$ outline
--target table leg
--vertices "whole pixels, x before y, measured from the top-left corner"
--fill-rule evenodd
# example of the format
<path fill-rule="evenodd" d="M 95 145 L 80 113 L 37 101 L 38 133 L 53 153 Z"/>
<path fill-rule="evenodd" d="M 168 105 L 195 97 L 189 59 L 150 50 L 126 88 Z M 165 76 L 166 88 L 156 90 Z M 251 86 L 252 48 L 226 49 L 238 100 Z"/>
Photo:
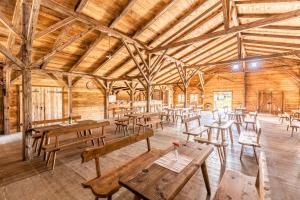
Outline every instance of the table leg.
<path fill-rule="evenodd" d="M 201 166 L 201 168 L 205 184 L 207 191 L 207 192 L 210 196 L 211 193 L 211 190 L 209 180 L 207 169 L 205 160 Z"/>
<path fill-rule="evenodd" d="M 133 118 L 133 134 L 135 134 L 135 128 L 136 122 L 136 118 Z"/>

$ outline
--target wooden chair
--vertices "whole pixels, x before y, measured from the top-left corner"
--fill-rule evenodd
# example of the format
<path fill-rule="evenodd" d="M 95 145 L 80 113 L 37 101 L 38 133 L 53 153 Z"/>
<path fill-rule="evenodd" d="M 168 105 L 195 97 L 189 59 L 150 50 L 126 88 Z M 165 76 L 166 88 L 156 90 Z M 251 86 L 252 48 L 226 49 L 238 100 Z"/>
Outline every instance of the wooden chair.
<path fill-rule="evenodd" d="M 197 116 L 184 119 L 185 129 L 186 130 L 182 133 L 187 135 L 187 139 L 186 142 L 188 142 L 190 137 L 190 136 L 194 136 L 194 137 L 202 135 L 202 133 L 207 132 L 208 134 L 208 128 L 201 125 L 201 117 L 202 116 L 198 115 Z M 190 124 L 196 122 L 197 120 L 197 125 L 192 128 L 191 129 Z"/>
<path fill-rule="evenodd" d="M 54 170 L 57 152 L 71 147 L 77 144 L 86 143 L 90 141 L 94 147 L 95 145 L 95 141 L 97 141 L 99 146 L 101 142 L 104 146 L 105 143 L 104 138 L 105 138 L 104 133 L 104 128 L 110 124 L 110 122 L 108 121 L 101 121 L 103 122 L 99 122 L 90 124 L 79 124 L 75 126 L 69 127 L 64 127 L 51 131 L 47 134 L 47 141 L 45 145 L 43 145 L 42 149 L 48 154 L 47 159 L 46 165 L 48 166 L 52 156 L 52 170 Z M 74 134 L 77 133 L 76 139 L 75 137 L 68 139 L 61 140 L 61 138 L 71 134 Z M 101 129 L 103 130 L 96 132 L 98 133 L 91 133 L 96 129 Z M 85 133 L 81 136 L 77 134 L 82 132 Z M 54 142 L 51 142 L 51 138 L 54 138 Z"/>
<path fill-rule="evenodd" d="M 300 122 L 298 118 L 294 118 L 294 116 L 287 114 L 288 120 L 287 131 L 288 131 L 290 127 L 292 129 L 291 136 L 292 137 L 293 137 L 295 130 L 297 133 L 298 129 L 299 127 L 300 129 Z"/>
<path fill-rule="evenodd" d="M 155 149 L 151 150 L 150 139 L 154 134 L 152 129 L 147 128 L 144 133 L 136 134 L 120 138 L 121 139 L 114 140 L 107 142 L 104 146 L 93 148 L 86 149 L 81 155 L 82 159 L 82 163 L 89 162 L 87 161 L 93 160 L 95 161 L 97 177 L 90 180 L 82 184 L 84 188 L 90 188 L 97 199 L 102 198 L 106 198 L 109 200 L 111 200 L 114 193 L 115 193 L 120 189 L 119 180 L 121 176 L 134 172 L 138 173 L 148 165 L 152 163 L 157 159 L 163 155 L 163 151 L 157 150 Z M 123 165 L 105 174 L 101 174 L 100 163 L 100 158 L 105 155 L 112 152 L 143 140 L 146 140 L 147 142 L 148 151 L 135 158 L 130 160 Z"/>
<path fill-rule="evenodd" d="M 249 114 L 245 117 L 244 121 L 246 125 L 246 131 L 248 128 L 248 124 L 251 124 L 253 126 L 253 130 L 255 130 L 255 126 L 257 119 L 257 111 L 253 112 L 249 112 Z"/>
<path fill-rule="evenodd" d="M 226 199 L 235 200 L 247 199 L 252 200 L 271 200 L 270 182 L 269 182 L 267 166 L 265 154 L 262 151 L 259 158 L 259 166 L 258 173 L 255 181 L 254 177 L 248 176 L 238 171 L 230 170 L 226 170 L 223 176 L 215 194 L 212 200 L 228 200 Z"/>
<path fill-rule="evenodd" d="M 256 160 L 258 163 L 258 159 L 256 153 L 256 148 L 259 147 L 260 147 L 260 141 L 261 131 L 261 127 L 259 121 L 257 120 L 255 129 L 254 130 L 256 131 L 247 131 L 241 132 L 240 136 L 239 137 L 239 144 L 243 145 L 242 146 L 241 148 L 240 159 L 242 159 L 243 152 L 244 150 L 244 146 L 250 146 L 253 148 L 253 152 Z"/>
<path fill-rule="evenodd" d="M 63 118 L 55 119 L 51 119 L 36 121 L 33 122 L 32 125 L 34 127 L 46 126 L 55 124 L 64 123 L 69 121 L 69 117 L 65 117 Z M 34 133 L 32 136 L 33 140 L 32 147 L 34 150 L 34 152 L 36 152 L 39 145 L 37 144 L 40 142 L 42 135 L 42 133 Z M 76 122 L 80 120 L 81 118 L 81 116 L 79 115 L 77 116 L 73 116 L 72 119 L 73 120 Z"/>
<path fill-rule="evenodd" d="M 132 110 L 128 110 L 130 111 L 121 111 L 116 113 L 117 117 L 117 118 L 115 121 L 116 128 L 115 133 L 116 135 L 118 131 L 119 132 L 123 131 L 125 137 L 126 134 L 128 134 L 129 118 L 124 116 L 126 114 L 128 114 L 132 112 Z"/>

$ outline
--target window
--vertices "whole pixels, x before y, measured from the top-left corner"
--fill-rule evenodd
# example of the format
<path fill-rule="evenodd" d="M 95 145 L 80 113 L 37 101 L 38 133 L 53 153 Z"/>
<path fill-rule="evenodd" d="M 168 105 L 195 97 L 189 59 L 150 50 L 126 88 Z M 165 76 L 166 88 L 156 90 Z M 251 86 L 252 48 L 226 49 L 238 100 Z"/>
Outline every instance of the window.
<path fill-rule="evenodd" d="M 178 97 L 178 102 L 184 102 L 184 94 L 179 94 Z"/>
<path fill-rule="evenodd" d="M 214 92 L 214 108 L 217 109 L 223 109 L 224 107 L 228 107 L 229 110 L 231 110 L 232 102 L 232 92 Z"/>
<path fill-rule="evenodd" d="M 190 103 L 197 103 L 198 101 L 198 94 L 191 94 L 190 97 Z"/>

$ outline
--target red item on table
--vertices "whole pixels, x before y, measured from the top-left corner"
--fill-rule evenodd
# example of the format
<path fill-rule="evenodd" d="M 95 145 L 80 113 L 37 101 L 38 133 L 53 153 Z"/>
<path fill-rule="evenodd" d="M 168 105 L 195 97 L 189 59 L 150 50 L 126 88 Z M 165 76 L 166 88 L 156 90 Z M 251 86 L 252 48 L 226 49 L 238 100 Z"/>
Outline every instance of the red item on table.
<path fill-rule="evenodd" d="M 180 142 L 178 141 L 174 141 L 173 144 L 175 147 L 180 147 Z"/>

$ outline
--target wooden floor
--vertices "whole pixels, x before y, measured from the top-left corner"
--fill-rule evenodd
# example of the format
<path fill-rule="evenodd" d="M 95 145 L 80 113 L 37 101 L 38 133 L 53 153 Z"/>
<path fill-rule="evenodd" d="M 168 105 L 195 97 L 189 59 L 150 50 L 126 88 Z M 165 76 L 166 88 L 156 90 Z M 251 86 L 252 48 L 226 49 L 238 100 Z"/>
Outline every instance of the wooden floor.
<path fill-rule="evenodd" d="M 90 162 L 85 164 L 81 164 L 80 159 L 80 153 L 84 147 L 74 147 L 74 149 L 58 153 L 58 160 L 54 174 L 47 168 L 41 158 L 35 158 L 30 162 L 21 162 L 21 142 L 18 138 L 6 144 L 0 144 L 0 200 L 5 199 L 13 200 L 18 199 L 26 200 L 37 199 L 41 200 L 48 199 L 50 200 L 55 199 L 94 199 L 94 197 L 89 189 L 82 188 L 81 183 L 95 176 L 94 162 Z M 266 153 L 270 177 L 272 197 L 273 200 L 279 199 L 286 200 L 292 199 L 295 200 L 300 199 L 300 134 L 296 134 L 292 138 L 289 133 L 285 130 L 286 126 L 281 125 L 275 117 L 261 115 L 259 118 L 262 125 L 262 143 L 263 149 Z M 246 149 L 242 162 L 239 160 L 240 146 L 237 142 L 237 133 L 234 126 L 234 144 L 229 146 L 226 168 L 238 170 L 249 175 L 256 176 L 257 170 L 257 166 L 251 149 Z M 103 158 L 101 164 L 104 173 L 118 166 L 146 150 L 145 142 L 141 142 L 110 154 Z M 172 145 L 173 138 L 185 138 L 181 131 L 185 127 L 179 123 L 177 125 L 171 123 L 166 125 L 164 131 L 157 130 L 155 136 L 151 140 L 153 147 L 165 149 Z M 206 191 L 200 170 L 188 183 L 176 198 L 178 200 L 182 199 L 187 200 L 194 200 L 211 199 L 206 195 Z M 211 186 L 214 193 L 220 177 L 221 170 L 219 161 L 215 152 L 208 158 L 208 167 Z M 119 200 L 133 199 L 131 193 L 122 188 L 113 198 Z M 202 120 L 204 124 L 211 120 L 211 116 L 206 113 Z"/>

